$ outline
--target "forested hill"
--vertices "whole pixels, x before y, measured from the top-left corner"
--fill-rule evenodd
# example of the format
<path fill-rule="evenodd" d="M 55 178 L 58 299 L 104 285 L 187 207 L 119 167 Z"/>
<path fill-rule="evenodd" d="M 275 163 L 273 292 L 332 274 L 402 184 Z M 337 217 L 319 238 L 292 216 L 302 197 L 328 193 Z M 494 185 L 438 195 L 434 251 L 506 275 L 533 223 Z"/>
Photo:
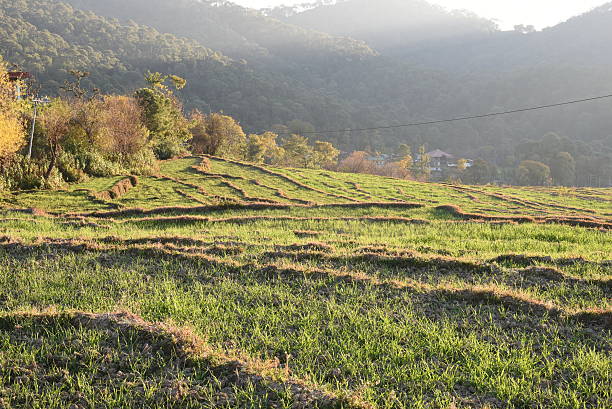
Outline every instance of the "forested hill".
<path fill-rule="evenodd" d="M 327 33 L 314 31 L 267 17 L 258 11 L 238 6 L 228 2 L 222 5 L 217 1 L 175 0 L 171 1 L 163 0 L 65 0 L 75 7 L 90 10 L 100 15 L 112 17 L 125 21 L 131 19 L 138 23 L 152 26 L 161 31 L 195 39 L 210 47 L 234 58 L 247 58 L 252 62 L 265 57 L 281 59 L 290 64 L 296 63 L 314 65 L 319 62 L 339 59 L 343 62 L 375 56 L 374 51 L 362 42 L 348 38 L 335 37 Z"/>
<path fill-rule="evenodd" d="M 72 68 L 92 72 L 85 86 L 101 88 L 103 92 L 129 92 L 143 85 L 143 76 L 148 70 L 173 73 L 185 77 L 190 85 L 179 94 L 188 109 L 196 107 L 204 110 L 221 110 L 241 120 L 247 129 L 260 130 L 276 123 L 285 123 L 297 118 L 310 120 L 319 113 L 337 112 L 339 106 L 346 110 L 333 116 L 321 114 L 330 121 L 321 123 L 328 126 L 337 123 L 338 116 L 348 118 L 346 111 L 347 102 L 340 101 L 303 85 L 298 81 L 291 81 L 279 73 L 265 72 L 243 61 L 238 61 L 204 46 L 204 42 L 177 36 L 126 19 L 121 21 L 72 7 L 67 3 L 51 0 L 0 0 L 0 50 L 5 59 L 20 68 L 35 73 L 43 94 L 55 95 Z M 346 118 L 344 127 L 352 123 Z"/>
<path fill-rule="evenodd" d="M 171 66 L 177 69 L 181 66 L 216 65 L 222 66 L 230 62 L 227 58 L 194 41 L 160 33 L 154 29 L 134 24 L 123 24 L 97 16 L 93 13 L 76 10 L 66 4 L 47 0 L 30 0 L 24 1 L 0 0 L 0 42 L 3 55 L 6 60 L 38 74 L 46 89 L 56 88 L 66 77 L 66 71 L 70 69 L 86 69 L 92 72 L 92 78 L 104 78 L 107 90 L 123 90 L 127 82 L 140 80 L 142 70 L 145 66 L 153 69 Z"/>
<path fill-rule="evenodd" d="M 481 18 L 467 11 L 448 11 L 439 6 L 431 4 L 423 0 L 347 0 L 329 4 L 321 3 L 311 6 L 303 5 L 298 7 L 307 11 L 299 12 L 283 7 L 266 11 L 270 14 L 292 24 L 341 36 L 346 36 L 363 40 L 379 51 L 391 51 L 398 48 L 423 48 L 444 40 L 463 41 L 468 39 L 485 37 L 489 34 L 497 31 L 497 25 L 492 21 Z"/>
<path fill-rule="evenodd" d="M 0 0 L 2 53 L 5 59 L 35 73 L 47 93 L 62 83 L 68 69 L 77 68 L 92 72 L 91 80 L 105 91 L 127 92 L 141 85 L 142 74 L 148 70 L 174 73 L 186 78 L 189 86 L 179 94 L 188 109 L 221 110 L 239 120 L 247 131 L 261 131 L 297 120 L 311 123 L 316 130 L 372 127 L 431 120 L 539 105 L 612 92 L 612 58 L 608 41 L 612 36 L 612 3 L 540 33 L 497 32 L 490 22 L 465 14 L 452 14 L 418 1 L 401 2 L 414 5 L 413 12 L 401 15 L 408 27 L 420 27 L 418 22 L 437 17 L 446 30 L 422 29 L 422 37 L 405 35 L 403 44 L 390 37 L 387 49 L 382 35 L 380 49 L 357 40 L 296 26 L 299 14 L 284 22 L 227 2 L 144 0 L 66 0 L 70 6 L 55 0 Z M 514 168 L 524 156 L 517 147 L 527 140 L 538 140 L 551 131 L 569 139 L 585 164 L 592 164 L 589 173 L 608 172 L 612 145 L 612 102 L 604 101 L 533 113 L 443 125 L 376 132 L 335 133 L 320 135 L 345 151 L 360 150 L 394 151 L 400 143 L 442 149 L 461 156 L 486 159 L 501 167 Z M 301 15 L 359 5 L 362 0 L 349 0 L 335 6 L 321 7 Z M 473 33 L 447 40 L 440 33 Z M 394 5 L 394 0 L 362 3 L 367 8 L 370 3 Z M 334 34 L 347 34 L 339 24 Z"/>

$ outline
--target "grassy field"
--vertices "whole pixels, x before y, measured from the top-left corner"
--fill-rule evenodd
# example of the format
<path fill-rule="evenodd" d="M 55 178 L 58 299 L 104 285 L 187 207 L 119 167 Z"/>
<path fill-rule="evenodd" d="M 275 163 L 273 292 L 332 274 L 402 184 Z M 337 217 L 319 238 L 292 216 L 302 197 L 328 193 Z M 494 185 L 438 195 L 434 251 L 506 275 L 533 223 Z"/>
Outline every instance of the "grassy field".
<path fill-rule="evenodd" d="M 612 407 L 612 189 L 480 187 L 422 183 L 370 176 L 297 169 L 274 169 L 218 159 L 193 157 L 161 163 L 159 174 L 127 183 L 121 177 L 91 180 L 63 191 L 6 193 L 0 196 L 0 408 L 590 408 Z"/>

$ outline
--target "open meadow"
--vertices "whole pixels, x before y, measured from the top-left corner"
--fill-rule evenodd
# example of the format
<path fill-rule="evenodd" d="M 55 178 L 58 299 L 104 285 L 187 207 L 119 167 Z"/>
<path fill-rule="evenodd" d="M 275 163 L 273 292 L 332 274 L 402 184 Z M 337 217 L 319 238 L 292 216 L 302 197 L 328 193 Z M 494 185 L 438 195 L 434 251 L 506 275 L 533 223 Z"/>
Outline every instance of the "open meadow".
<path fill-rule="evenodd" d="M 503 187 L 438 184 L 318 170 L 270 168 L 211 157 L 190 157 L 162 162 L 157 176 L 95 178 L 61 191 L 0 193 L 0 408 L 560 408 L 612 408 L 612 189 Z"/>

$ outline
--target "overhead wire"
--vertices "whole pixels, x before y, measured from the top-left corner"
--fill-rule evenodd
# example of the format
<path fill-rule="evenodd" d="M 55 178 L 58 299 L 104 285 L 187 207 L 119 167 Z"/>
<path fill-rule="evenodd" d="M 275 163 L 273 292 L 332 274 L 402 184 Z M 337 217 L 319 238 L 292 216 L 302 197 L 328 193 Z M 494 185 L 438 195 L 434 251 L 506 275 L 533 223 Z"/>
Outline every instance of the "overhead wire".
<path fill-rule="evenodd" d="M 606 99 L 612 98 L 612 94 L 562 102 L 504 111 L 494 112 L 470 116 L 465 116 L 445 119 L 420 122 L 416 122 L 396 125 L 382 126 L 363 128 L 354 128 L 330 130 L 316 131 L 300 132 L 301 135 L 322 134 L 345 133 L 369 131 L 395 129 L 438 124 L 485 118 L 500 116 L 532 111 L 547 109 Z"/>

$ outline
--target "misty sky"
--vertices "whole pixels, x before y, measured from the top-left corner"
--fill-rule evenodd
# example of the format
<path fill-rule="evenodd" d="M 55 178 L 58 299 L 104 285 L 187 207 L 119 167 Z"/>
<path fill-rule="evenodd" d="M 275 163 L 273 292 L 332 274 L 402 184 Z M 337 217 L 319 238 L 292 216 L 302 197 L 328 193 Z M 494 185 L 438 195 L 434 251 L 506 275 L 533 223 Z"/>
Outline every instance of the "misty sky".
<path fill-rule="evenodd" d="M 543 28 L 554 25 L 573 16 L 590 10 L 595 7 L 606 3 L 611 0 L 431 0 L 430 2 L 439 4 L 452 9 L 466 9 L 471 10 L 484 17 L 496 19 L 502 28 L 508 29 L 517 24 L 532 24 L 539 28 Z M 308 0 L 232 0 L 236 3 L 253 8 L 259 8 L 279 5 L 283 4 L 288 5 L 309 2 Z"/>

